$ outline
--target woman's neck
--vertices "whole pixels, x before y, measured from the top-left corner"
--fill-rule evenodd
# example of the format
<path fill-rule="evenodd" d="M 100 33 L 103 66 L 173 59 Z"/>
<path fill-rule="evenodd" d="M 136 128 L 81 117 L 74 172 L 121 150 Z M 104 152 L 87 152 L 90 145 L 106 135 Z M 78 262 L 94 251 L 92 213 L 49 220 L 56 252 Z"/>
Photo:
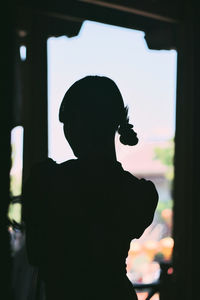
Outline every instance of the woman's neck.
<path fill-rule="evenodd" d="M 86 149 L 86 151 L 79 157 L 80 159 L 99 160 L 103 160 L 116 161 L 116 157 L 115 146 L 113 142 L 111 143 L 105 143 L 92 145 Z"/>

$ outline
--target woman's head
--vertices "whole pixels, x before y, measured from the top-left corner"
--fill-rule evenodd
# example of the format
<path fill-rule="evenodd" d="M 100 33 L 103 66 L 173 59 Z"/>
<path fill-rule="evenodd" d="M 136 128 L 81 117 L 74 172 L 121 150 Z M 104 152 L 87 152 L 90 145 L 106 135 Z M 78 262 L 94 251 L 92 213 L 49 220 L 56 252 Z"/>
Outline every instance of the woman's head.
<path fill-rule="evenodd" d="M 126 145 L 136 145 L 138 141 L 136 133 L 132 129 L 133 125 L 129 124 L 129 120 L 127 115 L 128 111 L 124 104 L 120 91 L 114 81 L 106 77 L 94 76 L 87 76 L 74 83 L 67 91 L 60 106 L 59 117 L 60 122 L 64 123 L 64 131 L 67 139 L 75 154 L 75 155 L 79 156 L 79 152 L 82 152 L 84 147 L 91 145 L 91 146 L 103 144 L 110 140 L 114 140 L 115 133 L 118 131 L 120 135 L 120 141 Z"/>

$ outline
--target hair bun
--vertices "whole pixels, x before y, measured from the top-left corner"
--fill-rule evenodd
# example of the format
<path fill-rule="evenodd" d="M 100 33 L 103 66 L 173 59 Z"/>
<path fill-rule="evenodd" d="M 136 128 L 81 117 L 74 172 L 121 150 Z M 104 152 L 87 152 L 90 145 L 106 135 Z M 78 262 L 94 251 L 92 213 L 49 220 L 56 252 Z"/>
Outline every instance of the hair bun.
<path fill-rule="evenodd" d="M 120 135 L 120 142 L 125 145 L 133 146 L 137 144 L 138 142 L 137 133 L 132 129 L 133 127 L 133 125 L 128 123 L 126 125 L 122 126 L 119 127 L 118 132 Z"/>

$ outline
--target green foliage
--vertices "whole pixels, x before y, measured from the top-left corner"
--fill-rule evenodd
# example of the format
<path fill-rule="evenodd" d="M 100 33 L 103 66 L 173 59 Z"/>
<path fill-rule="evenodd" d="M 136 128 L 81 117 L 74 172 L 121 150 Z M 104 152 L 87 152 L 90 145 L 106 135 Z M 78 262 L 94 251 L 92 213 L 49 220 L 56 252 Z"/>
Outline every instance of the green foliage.
<path fill-rule="evenodd" d="M 165 148 L 162 148 L 158 147 L 154 149 L 154 153 L 155 153 L 154 159 L 160 160 L 160 162 L 164 165 L 168 167 L 168 169 L 166 175 L 167 179 L 170 181 L 174 180 L 173 179 L 174 169 L 173 163 L 174 157 L 174 141 L 173 139 L 169 141 L 169 146 Z"/>
<path fill-rule="evenodd" d="M 17 196 L 21 195 L 22 186 L 21 179 L 22 181 L 20 174 L 16 174 L 18 175 L 10 175 L 10 190 L 11 196 Z"/>
<path fill-rule="evenodd" d="M 154 151 L 155 151 L 155 155 L 154 159 L 158 159 L 159 160 L 165 165 L 171 167 L 173 165 L 174 151 L 174 141 L 170 139 L 169 146 L 165 148 L 156 147 Z"/>
<path fill-rule="evenodd" d="M 21 223 L 21 204 L 19 203 L 14 203 L 16 204 L 11 204 L 9 205 L 8 214 L 8 218 L 12 221 L 14 221 L 18 223 Z"/>
<path fill-rule="evenodd" d="M 14 196 L 19 196 L 21 195 L 22 187 L 22 176 L 21 172 L 19 172 L 12 174 L 11 172 L 10 177 L 10 194 L 11 198 Z M 8 218 L 12 221 L 14 220 L 15 222 L 20 223 L 21 221 L 21 204 L 17 203 L 14 204 L 10 203 L 8 210 Z M 11 146 L 11 160 L 12 164 L 11 165 L 13 166 L 16 160 L 16 146 L 17 145 L 13 144 Z"/>
<path fill-rule="evenodd" d="M 173 207 L 173 201 L 171 198 L 170 200 L 164 201 L 159 201 L 157 207 L 157 212 L 159 215 L 160 217 L 162 212 L 164 209 L 172 209 Z"/>

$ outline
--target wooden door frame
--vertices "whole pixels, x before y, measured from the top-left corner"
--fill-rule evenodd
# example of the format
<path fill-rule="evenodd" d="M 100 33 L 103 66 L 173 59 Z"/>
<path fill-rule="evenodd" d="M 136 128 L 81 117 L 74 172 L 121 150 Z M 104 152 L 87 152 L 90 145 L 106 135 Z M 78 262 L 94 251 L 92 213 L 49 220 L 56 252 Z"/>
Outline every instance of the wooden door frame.
<path fill-rule="evenodd" d="M 43 139 L 45 134 L 47 138 L 47 98 L 46 66 L 41 68 L 41 56 L 46 62 L 45 45 L 45 40 L 48 34 L 59 35 L 64 29 L 63 25 L 69 26 L 70 21 L 73 25 L 70 34 L 73 35 L 73 26 L 80 24 L 86 19 L 145 31 L 147 42 L 150 48 L 163 49 L 177 48 L 178 54 L 177 97 L 175 153 L 174 208 L 174 232 L 175 248 L 173 260 L 174 264 L 174 282 L 173 291 L 174 299 L 192 299 L 191 294 L 197 284 L 197 280 L 194 273 L 194 269 L 199 268 L 200 264 L 195 258 L 198 241 L 196 241 L 200 220 L 197 214 L 199 206 L 197 199 L 199 195 L 198 184 L 198 170 L 200 166 L 199 156 L 200 148 L 198 136 L 199 120 L 198 114 L 199 108 L 199 97 L 200 89 L 197 77 L 200 64 L 198 55 L 199 45 L 198 36 L 200 32 L 197 15 L 195 7 L 188 10 L 185 4 L 184 13 L 174 17 L 169 8 L 168 15 L 168 20 L 161 18 L 156 18 L 152 15 L 144 14 L 148 9 L 135 7 L 121 8 L 118 1 L 108 1 L 115 6 L 102 5 L 103 1 L 89 1 L 74 1 L 75 5 L 56 4 L 48 8 L 36 6 L 34 2 L 29 7 L 25 4 L 18 6 L 17 15 L 23 14 L 23 18 L 16 18 L 15 29 L 30 32 L 29 47 L 32 47 L 32 61 L 27 74 L 31 74 L 28 86 L 30 86 L 29 94 L 31 101 L 25 110 L 23 124 L 26 128 L 25 141 L 25 170 L 30 168 L 36 161 L 47 157 L 47 139 Z M 7 127 L 8 133 L 3 135 L 8 155 L 10 150 L 8 142 L 10 129 L 10 122 Z M 2 163 L 5 177 L 8 183 L 9 159 Z M 12 96 L 4 93 L 5 99 L 3 103 L 7 103 L 8 107 L 12 107 Z M 40 28 L 35 22 L 36 18 L 40 22 L 45 19 L 49 19 L 49 25 L 45 27 L 46 21 Z M 9 121 L 12 117 L 8 108 L 3 117 Z M 7 79 L 11 80 L 12 71 L 8 74 L 5 66 L 4 68 Z M 37 115 L 38 102 L 43 107 L 41 113 Z M 7 47 L 13 44 L 13 36 L 11 35 Z M 37 82 L 32 81 L 38 75 L 38 68 L 41 72 Z M 5 184 L 5 192 L 8 200 L 8 188 Z M 56 24 L 53 31 L 52 19 Z M 156 10 L 155 16 L 161 15 Z M 94 2 L 102 2 L 101 5 L 98 4 Z M 6 32 L 10 34 L 9 27 Z M 28 119 L 32 114 L 33 119 Z"/>

